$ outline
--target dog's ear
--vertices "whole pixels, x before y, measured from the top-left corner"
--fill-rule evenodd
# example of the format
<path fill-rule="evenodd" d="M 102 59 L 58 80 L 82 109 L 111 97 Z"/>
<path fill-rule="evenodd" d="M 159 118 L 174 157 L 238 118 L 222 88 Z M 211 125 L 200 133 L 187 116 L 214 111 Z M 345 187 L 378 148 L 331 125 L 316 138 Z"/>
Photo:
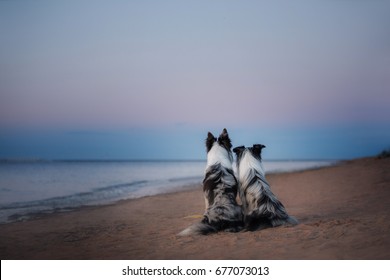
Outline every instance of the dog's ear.
<path fill-rule="evenodd" d="M 223 131 L 222 131 L 220 136 L 224 136 L 228 137 L 228 133 L 226 128 L 224 128 Z"/>
<path fill-rule="evenodd" d="M 228 133 L 226 129 L 227 128 L 224 128 L 218 139 L 218 142 L 223 145 L 226 149 L 230 151 L 231 147 L 232 147 L 231 140 L 229 137 Z"/>
<path fill-rule="evenodd" d="M 211 149 L 213 145 L 216 140 L 216 139 L 212 133 L 210 132 L 209 131 L 206 139 L 206 145 L 207 151 L 208 153 Z"/>
<path fill-rule="evenodd" d="M 254 144 L 252 149 L 254 154 L 260 157 L 261 159 L 261 153 L 262 149 L 266 147 L 265 145 L 261 144 Z"/>
<path fill-rule="evenodd" d="M 207 137 L 208 139 L 211 138 L 215 138 L 213 134 L 210 132 L 209 131 Z"/>
<path fill-rule="evenodd" d="M 239 147 L 235 147 L 233 150 L 233 151 L 237 156 L 238 157 L 240 156 L 245 149 L 245 146 L 237 146 Z"/>

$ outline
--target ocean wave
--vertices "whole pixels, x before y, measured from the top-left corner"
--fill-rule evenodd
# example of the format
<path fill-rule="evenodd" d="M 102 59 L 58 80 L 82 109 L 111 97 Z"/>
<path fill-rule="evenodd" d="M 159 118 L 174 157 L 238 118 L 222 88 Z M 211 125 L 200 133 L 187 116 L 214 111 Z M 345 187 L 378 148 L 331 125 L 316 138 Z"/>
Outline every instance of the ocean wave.
<path fill-rule="evenodd" d="M 107 200 L 119 197 L 124 194 L 141 188 L 149 182 L 144 180 L 145 181 L 139 181 L 133 182 L 114 185 L 105 187 L 97 188 L 90 192 L 82 192 L 66 196 L 55 197 L 47 199 L 31 201 L 23 202 L 15 202 L 13 203 L 0 205 L 0 210 L 29 208 L 39 206 L 48 206 L 54 208 L 68 207 L 72 207 L 82 205 L 87 205 L 92 202 L 98 201 L 102 202 L 105 198 Z"/>
<path fill-rule="evenodd" d="M 175 178 L 164 181 L 150 181 L 144 180 L 118 184 L 95 188 L 91 191 L 87 192 L 82 192 L 66 196 L 62 196 L 39 200 L 9 203 L 0 205 L 0 223 L 5 223 L 20 220 L 26 220 L 34 216 L 47 213 L 60 212 L 72 210 L 84 206 L 88 206 L 109 204 L 124 199 L 130 199 L 153 195 L 180 190 L 191 184 L 200 182 L 198 177 L 190 177 L 188 178 Z"/>

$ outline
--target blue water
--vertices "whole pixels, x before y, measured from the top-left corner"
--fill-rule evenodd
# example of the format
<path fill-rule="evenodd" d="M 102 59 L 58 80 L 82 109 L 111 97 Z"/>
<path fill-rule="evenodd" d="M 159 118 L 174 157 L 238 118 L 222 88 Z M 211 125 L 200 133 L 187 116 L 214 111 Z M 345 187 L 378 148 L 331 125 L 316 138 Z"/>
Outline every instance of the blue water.
<path fill-rule="evenodd" d="M 35 162 L 0 162 L 0 223 L 3 223 L 27 219 L 36 214 L 70 210 L 81 206 L 106 204 L 125 199 L 129 199 L 192 188 L 196 184 L 200 184 L 203 178 L 205 161 L 71 161 L 37 161 Z M 287 172 L 320 167 L 333 164 L 333 161 L 264 161 L 265 172 Z"/>

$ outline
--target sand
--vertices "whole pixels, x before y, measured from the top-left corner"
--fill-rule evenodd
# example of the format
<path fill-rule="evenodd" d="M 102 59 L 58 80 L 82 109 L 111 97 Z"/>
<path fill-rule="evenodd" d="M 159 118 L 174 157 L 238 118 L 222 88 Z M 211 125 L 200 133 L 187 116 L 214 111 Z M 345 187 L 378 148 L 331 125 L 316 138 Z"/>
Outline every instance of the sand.
<path fill-rule="evenodd" d="M 251 232 L 228 233 L 224 232 L 203 236 L 180 237 L 176 234 L 199 219 L 204 209 L 204 201 L 201 186 L 194 186 L 194 190 L 124 201 L 108 206 L 83 208 L 72 212 L 53 214 L 28 221 L 0 225 L 0 256 L 2 260 L 13 259 L 184 259 L 295 259 L 299 260 L 312 259 L 390 259 L 390 159 L 366 158 L 343 162 L 335 166 L 301 172 L 267 175 L 272 190 L 284 204 L 288 212 L 300 221 L 299 225 L 292 227 L 280 227 Z"/>

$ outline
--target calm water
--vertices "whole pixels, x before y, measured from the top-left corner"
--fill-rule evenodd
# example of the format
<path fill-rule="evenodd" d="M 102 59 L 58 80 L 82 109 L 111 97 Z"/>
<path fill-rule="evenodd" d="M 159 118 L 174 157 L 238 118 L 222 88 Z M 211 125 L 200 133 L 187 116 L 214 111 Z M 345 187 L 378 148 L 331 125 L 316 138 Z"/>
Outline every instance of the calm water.
<path fill-rule="evenodd" d="M 200 184 L 203 177 L 205 165 L 205 161 L 182 161 L 134 162 L 129 161 L 123 162 L 100 162 L 66 161 L 42 162 L 0 162 L 0 223 L 26 219 L 38 213 L 49 213 L 57 211 L 65 211 L 87 205 L 95 205 L 111 203 L 119 200 L 135 198 L 191 188 L 195 184 Z M 267 172 L 285 172 L 308 169 L 330 165 L 335 162 L 329 161 L 265 161 L 264 166 Z"/>

